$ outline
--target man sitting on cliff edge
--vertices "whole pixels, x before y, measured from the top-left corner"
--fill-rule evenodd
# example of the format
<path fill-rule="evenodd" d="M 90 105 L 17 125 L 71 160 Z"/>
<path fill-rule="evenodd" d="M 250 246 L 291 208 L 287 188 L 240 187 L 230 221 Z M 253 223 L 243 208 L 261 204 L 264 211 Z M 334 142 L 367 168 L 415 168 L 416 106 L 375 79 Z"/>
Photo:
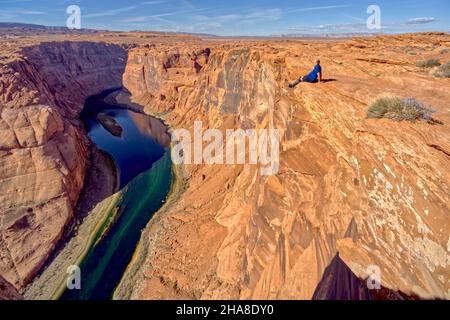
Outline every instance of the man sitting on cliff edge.
<path fill-rule="evenodd" d="M 320 63 L 320 58 L 315 61 L 316 64 L 314 68 L 308 75 L 300 77 L 300 78 L 293 82 L 289 84 L 289 87 L 292 88 L 299 84 L 301 82 L 307 82 L 311 83 L 322 82 L 322 69 Z"/>

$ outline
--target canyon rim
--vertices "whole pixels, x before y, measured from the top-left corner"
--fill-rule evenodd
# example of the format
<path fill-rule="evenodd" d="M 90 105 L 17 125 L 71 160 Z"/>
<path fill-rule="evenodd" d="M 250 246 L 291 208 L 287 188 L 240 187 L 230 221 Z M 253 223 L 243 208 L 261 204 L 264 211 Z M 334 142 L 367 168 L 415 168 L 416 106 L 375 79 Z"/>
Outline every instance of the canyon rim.
<path fill-rule="evenodd" d="M 56 298 L 67 270 L 56 266 L 64 259 L 74 264 L 104 236 L 90 240 L 91 234 L 108 231 L 121 214 L 114 216 L 127 188 L 118 191 L 113 163 L 106 154 L 102 156 L 89 136 L 80 116 L 88 97 L 116 88 L 104 101 L 149 117 L 136 120 L 137 129 L 151 134 L 160 145 L 169 148 L 169 135 L 179 128 L 194 133 L 196 120 L 206 129 L 227 130 L 279 130 L 279 169 L 271 175 L 261 175 L 261 163 L 217 164 L 172 164 L 171 189 L 140 234 L 137 247 L 111 297 L 117 299 L 445 299 L 450 299 L 450 126 L 450 81 L 416 65 L 418 58 L 450 60 L 450 35 L 442 32 L 310 40 L 286 38 L 214 38 L 198 35 L 145 32 L 72 31 L 46 31 L 16 28 L 0 28 L 0 293 L 0 298 Z M 433 120 L 400 121 L 367 118 L 366 113 L 373 100 L 386 94 L 402 97 L 413 97 L 434 108 Z M 308 71 L 319 51 L 326 81 L 319 84 L 302 83 L 291 90 L 288 82 Z M 374 266 L 378 267 L 381 290 L 369 290 L 365 284 Z M 87 205 L 82 194 L 89 186 L 102 197 Z M 91 186 L 95 173 L 104 178 L 103 189 Z M 40 287 L 49 279 L 55 281 L 55 287 Z M 72 237 L 78 242 L 68 251 Z M 66 231 L 76 221 L 74 232 Z"/>

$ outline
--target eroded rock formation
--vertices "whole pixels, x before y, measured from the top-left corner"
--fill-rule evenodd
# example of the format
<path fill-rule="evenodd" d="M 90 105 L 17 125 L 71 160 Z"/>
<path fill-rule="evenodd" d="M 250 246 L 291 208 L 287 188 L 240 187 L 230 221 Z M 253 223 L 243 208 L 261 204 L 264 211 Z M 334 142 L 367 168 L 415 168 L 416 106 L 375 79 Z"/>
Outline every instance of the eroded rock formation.
<path fill-rule="evenodd" d="M 88 154 L 85 144 L 83 130 L 77 118 L 86 98 L 107 88 L 119 87 L 126 60 L 126 52 L 121 46 L 98 43 L 76 42 L 48 43 L 44 42 L 11 51 L 1 58 L 0 71 L 0 274 L 19 288 L 27 284 L 46 260 L 62 233 L 64 227 L 71 218 L 83 183 Z"/>
<path fill-rule="evenodd" d="M 257 165 L 187 165 L 182 168 L 187 180 L 185 188 L 171 205 L 155 216 L 143 234 L 140 264 L 133 267 L 118 291 L 119 298 L 128 290 L 133 298 L 311 299 L 322 281 L 328 281 L 335 257 L 339 254 L 339 270 L 348 268 L 360 280 L 366 279 L 368 266 L 375 265 L 380 268 L 383 288 L 423 298 L 449 298 L 449 181 L 449 131 L 450 115 L 447 107 L 450 96 L 448 79 L 437 79 L 415 67 L 417 56 L 434 57 L 449 44 L 449 36 L 444 34 L 408 35 L 362 39 L 307 42 L 275 40 L 219 42 L 188 38 L 158 40 L 152 36 L 122 35 L 122 40 L 106 38 L 102 40 L 115 43 L 136 41 L 139 45 L 131 50 L 125 67 L 125 52 L 118 45 L 78 42 L 39 43 L 1 57 L 0 94 L 1 115 L 0 126 L 0 274 L 17 287 L 23 286 L 43 263 L 70 218 L 83 182 L 87 154 L 76 118 L 86 96 L 123 84 L 132 94 L 131 99 L 144 107 L 144 112 L 161 114 L 172 127 L 192 130 L 195 120 L 201 120 L 205 128 L 276 128 L 281 130 L 280 171 L 274 176 L 261 176 Z M 365 110 L 372 99 L 386 92 L 402 96 L 412 96 L 434 107 L 440 124 L 399 122 L 366 119 Z M 318 54 L 321 58 L 327 82 L 320 84 L 302 84 L 290 91 L 287 84 L 308 71 Z M 352 298 L 367 298 L 351 279 L 335 292 L 356 292 Z M 332 293 L 321 287 L 320 297 L 331 297 Z"/>
<path fill-rule="evenodd" d="M 415 67 L 415 57 L 409 54 L 412 49 L 426 57 L 439 55 L 439 48 L 448 44 L 449 35 L 407 35 L 342 41 L 320 41 L 314 45 L 303 42 L 241 42 L 184 46 L 178 49 L 162 46 L 132 49 L 123 82 L 136 101 L 145 105 L 146 112 L 171 111 L 166 119 L 172 126 L 192 130 L 194 120 L 201 120 L 206 128 L 277 128 L 282 131 L 280 173 L 269 177 L 260 176 L 256 165 L 185 165 L 188 185 L 175 204 L 154 219 L 144 235 L 146 247 L 140 251 L 147 257 L 128 285 L 133 288 L 131 298 L 311 299 L 330 262 L 337 254 L 358 278 L 365 279 L 371 265 L 379 266 L 383 287 L 424 298 L 449 298 L 449 193 L 449 115 L 447 105 L 450 100 L 449 79 L 435 79 Z M 441 125 L 366 119 L 365 112 L 372 99 L 384 93 L 415 97 L 434 107 Z M 309 71 L 317 55 L 321 58 L 327 82 L 320 84 L 301 84 L 294 91 L 287 88 L 288 82 Z"/>
<path fill-rule="evenodd" d="M 14 286 L 8 282 L 2 277 L 0 275 L 0 300 L 23 300 L 23 298 Z"/>

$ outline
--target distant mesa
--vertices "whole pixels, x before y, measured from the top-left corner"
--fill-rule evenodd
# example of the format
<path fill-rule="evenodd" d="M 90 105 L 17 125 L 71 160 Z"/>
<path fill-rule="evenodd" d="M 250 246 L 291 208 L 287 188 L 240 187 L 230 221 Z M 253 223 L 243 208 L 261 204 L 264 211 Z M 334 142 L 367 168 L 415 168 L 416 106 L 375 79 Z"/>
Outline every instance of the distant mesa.
<path fill-rule="evenodd" d="M 71 30 L 64 26 L 48 26 L 36 24 L 21 23 L 15 22 L 0 22 L 0 33 L 5 33 L 12 36 L 17 35 L 21 36 L 31 34 L 43 34 L 47 35 L 60 34 L 64 34 L 68 33 L 73 34 L 95 34 L 105 32 L 105 30 L 82 29 L 76 30 Z"/>
<path fill-rule="evenodd" d="M 22 23 L 8 22 L 0 22 L 0 28 L 20 28 L 39 29 L 45 29 L 50 28 L 43 25 L 33 24 Z"/>

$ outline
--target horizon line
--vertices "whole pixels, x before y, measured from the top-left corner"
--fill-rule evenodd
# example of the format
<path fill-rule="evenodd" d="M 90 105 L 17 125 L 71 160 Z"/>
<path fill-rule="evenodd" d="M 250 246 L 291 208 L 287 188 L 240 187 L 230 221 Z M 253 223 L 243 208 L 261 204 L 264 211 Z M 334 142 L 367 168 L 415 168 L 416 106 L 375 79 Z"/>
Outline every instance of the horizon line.
<path fill-rule="evenodd" d="M 308 33 L 309 32 L 289 33 L 276 33 L 263 35 L 259 34 L 249 34 L 245 35 L 234 34 L 220 35 L 212 33 L 198 32 L 169 31 L 159 30 L 141 30 L 137 29 L 133 30 L 104 29 L 96 28 L 90 28 L 70 29 L 66 26 L 62 25 L 49 25 L 12 21 L 0 21 L 0 25 L 13 24 L 27 26 L 31 26 L 49 28 L 53 28 L 66 29 L 72 32 L 88 31 L 111 32 L 120 32 L 124 33 L 133 32 L 151 33 L 180 34 L 211 36 L 220 38 L 235 37 L 284 37 L 307 36 L 316 36 L 361 35 L 373 36 L 382 35 L 418 34 L 423 33 L 450 33 L 450 30 L 418 31 L 400 31 L 398 32 L 394 31 L 390 32 L 374 31 L 369 31 L 365 32 L 361 31 L 346 32 L 340 31 L 322 32 L 318 33 L 314 32 Z M 17 26 L 18 29 L 21 26 Z"/>

